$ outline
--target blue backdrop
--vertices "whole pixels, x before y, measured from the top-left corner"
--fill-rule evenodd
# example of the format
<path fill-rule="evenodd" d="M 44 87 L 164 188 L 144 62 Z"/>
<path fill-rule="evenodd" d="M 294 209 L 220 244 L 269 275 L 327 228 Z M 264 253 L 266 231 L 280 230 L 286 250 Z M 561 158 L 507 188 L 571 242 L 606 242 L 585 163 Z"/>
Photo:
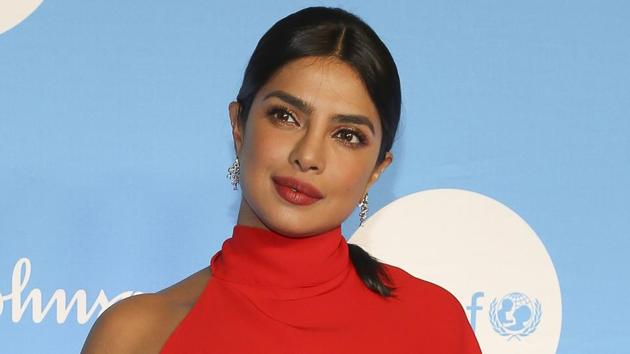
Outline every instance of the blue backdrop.
<path fill-rule="evenodd" d="M 628 286 L 630 214 L 630 24 L 630 5 L 622 1 L 500 1 L 396 1 L 392 3 L 357 1 L 228 2 L 82 1 L 46 1 L 20 25 L 0 35 L 0 316 L 0 353 L 78 353 L 100 309 L 78 316 L 83 293 L 87 312 L 102 292 L 110 299 L 128 291 L 155 292 L 206 266 L 234 225 L 239 198 L 224 175 L 234 156 L 226 105 L 236 96 L 248 58 L 261 35 L 278 19 L 304 6 L 318 4 L 341 6 L 360 15 L 378 32 L 397 62 L 403 86 L 403 116 L 394 150 L 395 162 L 370 193 L 371 212 L 402 196 L 430 188 L 462 188 L 487 195 L 511 207 L 538 232 L 556 267 L 562 291 L 563 323 L 558 353 L 618 353 L 630 345 Z M 66 317 L 55 304 L 44 313 L 46 303 L 64 295 L 79 301 Z M 354 214 L 342 228 L 349 238 L 358 225 Z M 24 289 L 17 301 L 20 278 Z M 39 294 L 42 310 L 34 309 Z M 32 301 L 20 311 L 28 296 Z"/>

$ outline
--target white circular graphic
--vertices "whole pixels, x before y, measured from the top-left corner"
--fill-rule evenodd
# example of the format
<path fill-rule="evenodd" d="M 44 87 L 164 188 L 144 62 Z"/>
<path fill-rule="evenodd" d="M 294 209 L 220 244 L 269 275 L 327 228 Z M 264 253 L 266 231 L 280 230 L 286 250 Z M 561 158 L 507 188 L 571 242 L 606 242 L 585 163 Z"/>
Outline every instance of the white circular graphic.
<path fill-rule="evenodd" d="M 435 283 L 447 289 L 457 297 L 462 304 L 473 327 L 484 354 L 555 354 L 560 335 L 562 316 L 560 287 L 553 263 L 540 239 L 524 220 L 508 207 L 489 197 L 469 191 L 454 189 L 434 189 L 405 196 L 389 204 L 367 220 L 364 226 L 359 228 L 349 241 L 363 247 L 379 260 L 402 268 L 415 276 Z"/>
<path fill-rule="evenodd" d="M 39 7 L 44 0 L 0 0 L 0 34 L 4 33 L 17 25 L 23 21 Z"/>

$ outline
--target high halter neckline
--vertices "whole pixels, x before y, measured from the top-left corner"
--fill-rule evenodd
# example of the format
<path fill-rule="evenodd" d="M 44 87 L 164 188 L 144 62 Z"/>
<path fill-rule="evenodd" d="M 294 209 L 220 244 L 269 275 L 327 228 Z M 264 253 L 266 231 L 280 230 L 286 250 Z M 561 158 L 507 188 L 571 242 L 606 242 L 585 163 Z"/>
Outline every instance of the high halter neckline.
<path fill-rule="evenodd" d="M 224 241 L 221 250 L 212 257 L 211 266 L 213 277 L 237 285 L 273 289 L 274 294 L 281 297 L 305 296 L 309 293 L 318 293 L 336 285 L 346 277 L 351 266 L 347 243 L 341 232 L 341 225 L 322 233 L 302 238 L 286 236 L 271 230 L 242 225 L 235 225 L 231 237 Z M 277 293 L 285 288 L 287 293 Z"/>

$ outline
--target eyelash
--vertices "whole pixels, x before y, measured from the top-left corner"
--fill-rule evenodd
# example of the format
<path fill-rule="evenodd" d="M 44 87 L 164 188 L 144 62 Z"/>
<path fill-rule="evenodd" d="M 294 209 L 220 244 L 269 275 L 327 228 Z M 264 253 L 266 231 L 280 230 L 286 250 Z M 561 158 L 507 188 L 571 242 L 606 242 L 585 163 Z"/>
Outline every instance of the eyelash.
<path fill-rule="evenodd" d="M 335 137 L 341 133 L 345 134 L 349 133 L 354 135 L 358 139 L 358 143 L 352 143 L 345 139 L 339 139 L 343 144 L 348 146 L 352 148 L 357 148 L 361 146 L 366 145 L 367 141 L 367 137 L 359 130 L 351 128 L 343 128 L 334 133 Z M 280 124 L 290 125 L 291 124 L 298 124 L 294 123 L 287 122 L 287 120 L 283 118 L 279 118 L 280 114 L 284 115 L 285 114 L 289 115 L 293 120 L 297 122 L 294 111 L 286 107 L 270 107 L 267 111 L 267 115 L 275 120 L 280 121 Z"/>

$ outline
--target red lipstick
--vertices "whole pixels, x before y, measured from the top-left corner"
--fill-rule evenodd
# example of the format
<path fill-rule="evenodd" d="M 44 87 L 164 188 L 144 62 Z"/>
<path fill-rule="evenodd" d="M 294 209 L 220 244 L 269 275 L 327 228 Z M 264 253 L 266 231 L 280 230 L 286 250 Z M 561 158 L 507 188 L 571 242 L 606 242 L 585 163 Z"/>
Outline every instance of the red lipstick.
<path fill-rule="evenodd" d="M 319 190 L 313 186 L 305 182 L 289 177 L 274 176 L 272 177 L 276 190 L 281 197 L 292 204 L 299 205 L 309 205 L 323 198 L 323 196 Z"/>

